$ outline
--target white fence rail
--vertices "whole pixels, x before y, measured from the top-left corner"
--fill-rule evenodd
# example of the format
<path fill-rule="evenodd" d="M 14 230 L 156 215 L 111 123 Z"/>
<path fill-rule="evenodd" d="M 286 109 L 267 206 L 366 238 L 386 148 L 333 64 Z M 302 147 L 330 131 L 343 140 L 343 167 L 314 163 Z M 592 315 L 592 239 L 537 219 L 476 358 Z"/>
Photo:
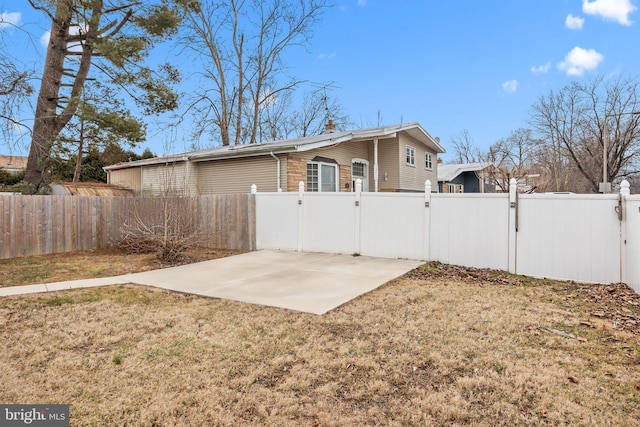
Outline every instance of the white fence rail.
<path fill-rule="evenodd" d="M 355 193 L 305 193 L 302 182 L 298 193 L 260 193 L 256 193 L 256 244 L 258 249 L 277 249 L 354 254 L 391 258 L 402 258 L 441 262 L 473 267 L 502 269 L 517 274 L 594 283 L 625 282 L 640 293 L 640 196 L 630 196 L 624 182 L 621 194 L 601 195 L 545 194 L 518 195 L 514 184 L 509 194 L 431 194 L 431 184 L 427 181 L 424 193 L 377 193 L 361 192 L 357 184 Z"/>

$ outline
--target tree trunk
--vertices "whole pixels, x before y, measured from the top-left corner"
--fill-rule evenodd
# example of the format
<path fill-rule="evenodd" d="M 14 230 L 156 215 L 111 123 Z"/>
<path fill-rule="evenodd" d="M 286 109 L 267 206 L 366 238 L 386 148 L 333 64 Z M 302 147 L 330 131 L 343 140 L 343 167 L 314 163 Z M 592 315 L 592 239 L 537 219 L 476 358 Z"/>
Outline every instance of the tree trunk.
<path fill-rule="evenodd" d="M 93 52 L 91 47 L 98 36 L 98 31 L 103 5 L 101 0 L 94 1 L 86 34 L 82 36 L 82 49 L 77 72 L 74 78 L 67 104 L 64 108 L 60 107 L 61 97 L 60 93 L 64 71 L 65 59 L 68 54 L 69 30 L 71 25 L 73 5 L 73 0 L 60 0 L 57 4 L 55 17 L 52 21 L 50 37 L 36 110 L 32 139 L 25 175 L 25 180 L 31 187 L 31 191 L 35 193 L 39 191 L 46 182 L 47 173 L 47 164 L 51 154 L 51 148 L 56 138 L 76 112 L 86 79 L 90 69 Z M 62 109 L 58 114 L 58 108 Z"/>
<path fill-rule="evenodd" d="M 71 9 L 72 0 L 61 0 L 58 4 L 55 18 L 52 22 L 50 37 L 36 109 L 32 138 L 25 174 L 25 181 L 32 186 L 32 192 L 37 192 L 43 184 L 46 166 L 49 159 L 56 127 L 58 99 L 61 86 L 69 32 L 71 15 L 67 12 Z"/>

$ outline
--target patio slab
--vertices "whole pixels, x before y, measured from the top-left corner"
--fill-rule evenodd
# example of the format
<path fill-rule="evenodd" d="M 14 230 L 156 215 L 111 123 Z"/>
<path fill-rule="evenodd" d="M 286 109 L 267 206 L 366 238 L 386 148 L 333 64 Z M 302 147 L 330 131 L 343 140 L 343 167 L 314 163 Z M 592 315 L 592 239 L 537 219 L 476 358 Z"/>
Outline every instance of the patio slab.
<path fill-rule="evenodd" d="M 203 296 L 283 308 L 321 315 L 363 294 L 368 292 L 422 264 L 420 261 L 334 254 L 263 250 L 182 266 L 106 278 L 81 280 L 5 288 L 0 288 L 0 296 L 5 296 L 116 284 L 133 283 Z"/>

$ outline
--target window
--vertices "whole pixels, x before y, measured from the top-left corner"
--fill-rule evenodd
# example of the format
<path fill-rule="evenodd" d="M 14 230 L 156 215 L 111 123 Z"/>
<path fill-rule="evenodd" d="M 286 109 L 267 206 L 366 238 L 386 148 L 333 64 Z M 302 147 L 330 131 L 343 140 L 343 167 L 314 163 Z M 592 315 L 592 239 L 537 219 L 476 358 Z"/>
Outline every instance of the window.
<path fill-rule="evenodd" d="M 335 164 L 330 164 L 318 162 L 309 162 L 307 165 L 307 191 L 314 192 L 334 192 L 338 191 L 337 185 L 338 183 L 338 166 Z"/>
<path fill-rule="evenodd" d="M 407 145 L 406 148 L 406 164 L 408 165 L 415 166 L 415 148 Z"/>
<path fill-rule="evenodd" d="M 352 159 L 351 177 L 351 181 L 352 191 L 356 191 L 356 180 L 359 179 L 362 181 L 362 191 L 369 191 L 368 182 L 368 169 L 369 165 L 367 160 L 361 159 Z"/>
<path fill-rule="evenodd" d="M 355 176 L 360 177 L 364 177 L 365 175 L 365 169 L 366 165 L 363 163 L 354 161 L 352 164 L 352 175 Z"/>
<path fill-rule="evenodd" d="M 456 191 L 456 185 L 454 184 L 448 184 L 448 193 L 455 193 Z"/>
<path fill-rule="evenodd" d="M 431 153 L 426 153 L 425 158 L 425 165 L 426 169 L 432 170 L 433 168 L 433 158 Z"/>

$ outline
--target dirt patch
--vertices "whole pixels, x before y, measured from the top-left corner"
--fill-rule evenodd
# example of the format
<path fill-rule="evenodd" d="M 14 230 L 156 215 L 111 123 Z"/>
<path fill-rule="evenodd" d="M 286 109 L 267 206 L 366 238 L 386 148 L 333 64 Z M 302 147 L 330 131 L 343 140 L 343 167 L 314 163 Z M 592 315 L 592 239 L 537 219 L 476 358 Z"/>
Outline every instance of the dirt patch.
<path fill-rule="evenodd" d="M 27 285 L 80 279 L 95 278 L 114 276 L 145 271 L 219 258 L 237 254 L 243 252 L 202 248 L 191 248 L 185 254 L 180 264 L 171 264 L 162 263 L 156 254 L 128 254 L 115 250 L 81 252 L 57 254 L 33 257 L 25 257 L 6 260 L 0 260 L 0 287 Z"/>
<path fill-rule="evenodd" d="M 640 338 L 605 317 L 594 317 L 592 325 L 584 325 L 598 305 L 574 284 L 529 280 L 507 286 L 493 281 L 462 280 L 458 278 L 416 278 L 417 270 L 322 316 L 180 294 L 136 286 L 115 286 L 0 299 L 0 334 L 4 350 L 0 354 L 0 400 L 7 403 L 46 402 L 71 404 L 71 425 L 277 425 L 281 426 L 360 425 L 632 425 L 640 423 Z"/>

